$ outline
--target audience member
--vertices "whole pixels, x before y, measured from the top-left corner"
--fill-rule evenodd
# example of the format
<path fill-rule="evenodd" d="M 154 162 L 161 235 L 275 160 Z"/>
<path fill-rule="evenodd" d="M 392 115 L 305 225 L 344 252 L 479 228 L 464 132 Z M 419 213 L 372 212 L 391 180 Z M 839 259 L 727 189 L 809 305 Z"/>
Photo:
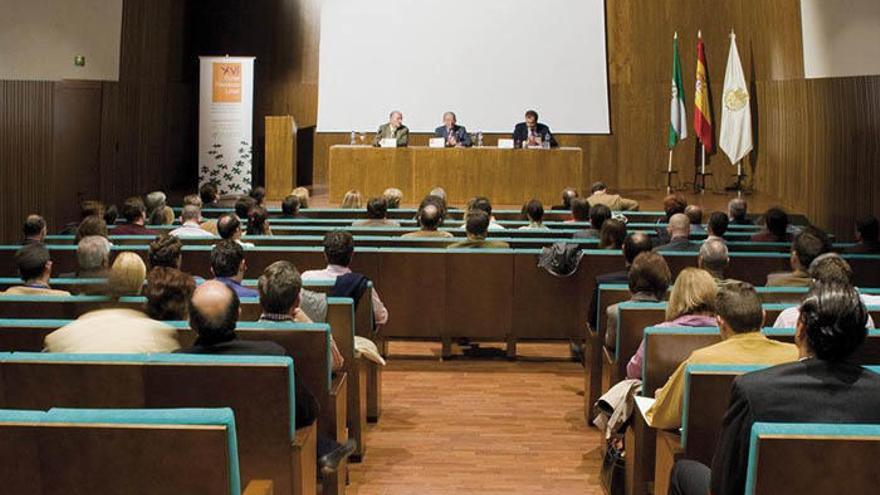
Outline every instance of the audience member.
<path fill-rule="evenodd" d="M 47 226 L 45 221 L 42 216 L 36 214 L 32 214 L 27 216 L 26 220 L 23 226 L 23 232 L 24 238 L 22 244 L 25 245 L 35 243 L 43 243 L 47 234 Z"/>
<path fill-rule="evenodd" d="M 106 278 L 108 275 L 110 250 L 111 246 L 105 237 L 97 236 L 87 236 L 78 243 L 77 250 L 77 257 L 78 267 L 75 274 L 70 274 L 78 278 Z M 64 278 L 73 278 L 66 276 L 61 276 Z"/>
<path fill-rule="evenodd" d="M 680 461 L 675 464 L 671 476 L 671 493 L 689 495 L 736 495 L 744 493 L 753 423 L 761 422 L 788 423 L 849 423 L 880 424 L 880 376 L 853 363 L 850 358 L 863 343 L 866 337 L 867 310 L 855 289 L 844 285 L 820 284 L 812 289 L 801 306 L 801 316 L 797 324 L 795 341 L 800 357 L 798 361 L 743 375 L 734 379 L 728 411 L 724 418 L 711 469 L 695 461 Z"/>
<path fill-rule="evenodd" d="M 627 235 L 627 226 L 623 221 L 615 218 L 610 218 L 603 222 L 599 237 L 598 249 L 611 249 L 616 250 L 622 248 L 625 239 Z"/>
<path fill-rule="evenodd" d="M 602 182 L 595 182 L 591 188 L 591 194 L 587 199 L 591 206 L 604 205 L 614 211 L 639 211 L 639 203 L 635 200 L 623 198 L 617 194 L 610 194 L 607 192 L 608 186 Z"/>
<path fill-rule="evenodd" d="M 309 207 L 310 194 L 308 189 L 301 186 L 294 189 L 290 194 L 297 197 L 299 201 L 299 205 L 300 209 L 308 209 Z"/>
<path fill-rule="evenodd" d="M 545 230 L 548 228 L 543 224 L 544 212 L 543 204 L 538 199 L 532 199 L 523 205 L 522 212 L 529 224 L 518 228 L 521 230 Z"/>
<path fill-rule="evenodd" d="M 256 206 L 263 207 L 266 194 L 266 190 L 263 186 L 258 186 L 251 189 L 249 195 L 254 201 Z"/>
<path fill-rule="evenodd" d="M 229 239 L 224 239 L 216 244 L 213 248 L 210 255 L 211 270 L 216 280 L 223 283 L 236 293 L 239 298 L 243 298 L 258 297 L 258 292 L 253 289 L 244 287 L 242 284 L 247 267 L 243 249 L 236 241 Z"/>
<path fill-rule="evenodd" d="M 203 206 L 203 202 L 201 198 L 198 194 L 189 194 L 183 197 L 183 206 L 195 206 L 201 210 Z"/>
<path fill-rule="evenodd" d="M 586 199 L 578 198 L 573 198 L 571 201 L 571 206 L 570 210 L 572 219 L 566 220 L 566 223 L 571 223 L 580 222 L 585 223 L 590 221 L 590 207 L 589 203 Z"/>
<path fill-rule="evenodd" d="M 263 236 L 272 235 L 272 233 L 269 222 L 269 214 L 267 210 L 261 206 L 257 206 L 252 209 L 249 217 L 248 218 L 248 224 L 246 232 L 246 236 Z"/>
<path fill-rule="evenodd" d="M 671 272 L 663 256 L 649 249 L 638 254 L 632 262 L 628 276 L 628 285 L 630 293 L 629 302 L 660 302 L 664 299 L 672 279 Z M 606 307 L 606 315 L 605 346 L 613 351 L 617 345 L 617 328 L 619 303 Z"/>
<path fill-rule="evenodd" d="M 155 191 L 145 195 L 144 204 L 147 212 L 147 216 L 151 221 L 151 225 L 171 225 L 174 221 L 174 215 L 173 211 L 166 203 L 167 198 L 164 192 L 160 191 Z"/>
<path fill-rule="evenodd" d="M 387 188 L 383 193 L 383 197 L 386 201 L 388 209 L 399 209 L 403 198 L 403 193 L 400 189 L 396 188 Z"/>
<path fill-rule="evenodd" d="M 588 316 L 588 321 L 591 328 L 598 329 L 598 311 L 597 307 L 598 303 L 600 286 L 604 284 L 624 284 L 628 283 L 631 266 L 634 260 L 640 253 L 652 250 L 652 242 L 649 236 L 640 232 L 636 232 L 628 235 L 624 240 L 622 250 L 625 270 L 602 274 L 596 277 L 593 292 L 590 301 L 590 310 Z"/>
<path fill-rule="evenodd" d="M 856 238 L 857 244 L 847 248 L 844 252 L 848 253 L 863 254 L 876 254 L 880 253 L 880 223 L 876 217 L 869 215 L 858 220 L 856 227 Z"/>
<path fill-rule="evenodd" d="M 150 318 L 160 321 L 178 321 L 187 319 L 187 305 L 195 289 L 196 285 L 192 277 L 175 268 L 157 267 L 148 273 L 144 290 L 144 295 L 147 301 L 146 308 L 146 313 Z"/>
<path fill-rule="evenodd" d="M 152 241 L 149 246 L 148 259 L 150 268 L 164 267 L 180 269 L 182 261 L 182 257 L 181 253 L 182 247 L 182 243 L 179 238 L 168 234 L 163 234 Z"/>
<path fill-rule="evenodd" d="M 509 244 L 502 241 L 488 240 L 487 238 L 490 225 L 490 218 L 485 211 L 479 210 L 471 210 L 468 214 L 465 226 L 468 239 L 450 244 L 447 248 L 478 248 L 482 249 L 491 248 L 509 248 Z"/>
<path fill-rule="evenodd" d="M 788 232 L 789 219 L 787 213 L 780 208 L 769 208 L 764 216 L 764 226 L 762 230 L 751 237 L 751 241 L 756 242 L 791 242 L 791 236 Z"/>
<path fill-rule="evenodd" d="M 115 204 L 110 204 L 112 205 L 108 205 L 103 216 L 104 221 L 107 226 L 115 226 L 119 215 L 119 210 Z"/>
<path fill-rule="evenodd" d="M 199 207 L 194 205 L 187 205 L 183 207 L 180 219 L 182 226 L 171 231 L 170 235 L 176 237 L 185 239 L 192 238 L 215 238 L 213 234 L 201 228 L 200 219 L 201 221 L 201 211 Z"/>
<path fill-rule="evenodd" d="M 668 223 L 675 214 L 684 214 L 688 204 L 686 198 L 680 193 L 673 193 L 666 196 L 663 201 L 664 218 L 660 220 L 660 223 Z"/>
<path fill-rule="evenodd" d="M 754 225 L 753 221 L 747 217 L 747 203 L 745 199 L 739 198 L 733 198 L 728 204 L 728 214 L 730 223 L 736 225 Z"/>
<path fill-rule="evenodd" d="M 366 209 L 367 213 L 367 218 L 353 222 L 352 226 L 361 227 L 400 227 L 400 223 L 394 220 L 388 219 L 388 207 L 387 200 L 383 197 L 375 197 L 368 200 Z"/>
<path fill-rule="evenodd" d="M 772 273 L 767 275 L 767 286 L 805 287 L 810 285 L 811 279 L 807 271 L 811 263 L 822 254 L 830 251 L 831 246 L 826 234 L 815 227 L 807 227 L 796 235 L 792 243 L 791 257 L 790 261 L 792 272 Z"/>
<path fill-rule="evenodd" d="M 146 266 L 140 256 L 133 252 L 129 251 L 123 251 L 117 255 L 109 271 L 107 284 L 108 286 L 108 294 L 115 299 L 128 296 L 137 296 L 141 294 L 146 277 Z"/>
<path fill-rule="evenodd" d="M 722 212 L 714 212 L 710 215 L 707 227 L 707 240 L 715 239 L 724 242 L 723 236 L 726 234 L 729 224 L 728 216 Z"/>
<path fill-rule="evenodd" d="M 573 235 L 574 238 L 599 238 L 602 227 L 605 221 L 612 218 L 612 214 L 611 209 L 603 204 L 597 204 L 589 208 L 589 220 L 591 227 L 577 231 Z"/>
<path fill-rule="evenodd" d="M 664 322 L 653 326 L 662 327 L 716 327 L 715 310 L 717 287 L 715 281 L 709 273 L 700 269 L 689 267 L 680 272 L 673 286 L 666 309 Z M 627 364 L 627 378 L 641 379 L 645 347 L 644 337 L 637 351 Z"/>
<path fill-rule="evenodd" d="M 91 215 L 82 220 L 77 230 L 74 243 L 77 244 L 82 239 L 89 236 L 99 236 L 103 237 L 109 241 L 108 236 L 108 229 L 103 217 L 95 215 Z"/>
<path fill-rule="evenodd" d="M 434 196 L 442 199 L 444 203 L 444 205 L 447 200 L 447 194 L 444 188 L 440 187 L 435 187 L 429 192 L 428 196 Z"/>
<path fill-rule="evenodd" d="M 691 235 L 703 235 L 707 233 L 702 223 L 703 219 L 703 209 L 698 205 L 691 204 L 686 207 L 685 214 L 689 219 L 691 226 Z"/>
<path fill-rule="evenodd" d="M 225 213 L 220 215 L 217 221 L 217 227 L 218 233 L 221 239 L 234 241 L 244 248 L 253 248 L 254 244 L 241 241 L 242 235 L 241 223 L 237 214 Z"/>
<path fill-rule="evenodd" d="M 234 207 L 234 211 L 238 218 L 243 219 L 248 219 L 252 211 L 257 205 L 255 200 L 249 196 L 243 195 L 238 198 L 235 202 Z"/>
<path fill-rule="evenodd" d="M 697 251 L 701 246 L 697 243 L 693 242 L 689 240 L 691 226 L 689 218 L 682 213 L 672 215 L 669 221 L 667 229 L 669 241 L 665 244 L 658 246 L 656 249 L 661 252 L 686 251 Z"/>
<path fill-rule="evenodd" d="M 343 209 L 360 209 L 362 201 L 362 196 L 360 192 L 356 190 L 350 190 L 345 193 L 340 207 Z"/>
<path fill-rule="evenodd" d="M 204 183 L 199 189 L 199 196 L 202 202 L 202 208 L 214 209 L 221 208 L 220 197 L 217 187 L 212 183 Z"/>
<path fill-rule="evenodd" d="M 113 230 L 113 235 L 157 235 L 151 230 L 145 228 L 146 216 L 146 211 L 144 203 L 139 197 L 129 197 L 123 204 L 121 212 L 127 223 L 115 226 Z"/>
<path fill-rule="evenodd" d="M 443 216 L 441 208 L 432 201 L 420 207 L 417 218 L 420 229 L 417 231 L 405 234 L 401 237 L 409 238 L 416 237 L 435 237 L 450 238 L 454 236 L 451 232 L 438 230 L 443 221 Z"/>
<path fill-rule="evenodd" d="M 198 208 L 199 213 L 197 221 L 200 229 L 208 233 L 213 237 L 218 237 L 216 221 L 202 218 L 202 211 L 204 203 L 203 198 L 199 195 L 195 194 L 191 194 L 184 197 L 184 208 L 191 206 Z"/>
<path fill-rule="evenodd" d="M 69 223 L 58 233 L 61 235 L 75 235 L 81 221 L 86 218 L 93 215 L 103 217 L 105 212 L 105 207 L 102 202 L 94 200 L 85 200 L 80 203 L 80 216 L 78 221 Z"/>
<path fill-rule="evenodd" d="M 482 211 L 486 213 L 489 219 L 489 223 L 488 230 L 504 230 L 505 228 L 497 222 L 492 213 L 493 210 L 491 202 L 488 198 L 480 196 L 471 199 L 467 205 L 465 216 L 465 222 L 472 211 Z M 462 230 L 466 228 L 466 224 L 461 226 Z"/>
<path fill-rule="evenodd" d="M 555 205 L 551 207 L 551 210 L 571 211 L 571 204 L 572 200 L 579 197 L 578 191 L 574 188 L 568 187 L 563 190 L 561 195 L 562 203 L 559 205 Z"/>
<path fill-rule="evenodd" d="M 299 199 L 297 196 L 291 194 L 285 197 L 281 203 L 282 217 L 285 218 L 294 218 L 298 217 L 299 210 L 300 206 Z"/>
<path fill-rule="evenodd" d="M 681 363 L 662 388 L 656 391 L 655 401 L 645 413 L 645 418 L 650 426 L 657 429 L 677 429 L 681 426 L 682 408 L 687 366 L 693 364 L 750 364 L 773 365 L 795 361 L 799 358 L 796 345 L 769 339 L 761 333 L 765 317 L 760 297 L 754 287 L 746 283 L 736 281 L 719 289 L 716 300 L 716 319 L 722 341 L 704 348 L 693 351 L 687 359 Z"/>
<path fill-rule="evenodd" d="M 730 279 L 725 278 L 725 272 L 729 264 L 729 254 L 727 246 L 725 242 L 716 238 L 712 238 L 706 240 L 700 247 L 698 258 L 698 267 L 710 273 L 720 287 L 731 282 Z"/>
<path fill-rule="evenodd" d="M 63 296 L 69 296 L 70 292 L 52 289 L 49 284 L 52 267 L 49 251 L 42 243 L 37 244 L 29 244 L 22 247 L 15 254 L 14 258 L 20 277 L 25 284 L 8 288 L 3 295 L 16 295 Z"/>

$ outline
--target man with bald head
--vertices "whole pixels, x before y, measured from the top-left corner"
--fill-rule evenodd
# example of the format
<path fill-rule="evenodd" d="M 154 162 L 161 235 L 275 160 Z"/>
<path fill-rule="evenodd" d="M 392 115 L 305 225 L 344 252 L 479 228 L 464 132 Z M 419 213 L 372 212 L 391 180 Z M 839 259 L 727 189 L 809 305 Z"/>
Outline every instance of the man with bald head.
<path fill-rule="evenodd" d="M 409 129 L 402 123 L 403 117 L 402 112 L 395 110 L 389 114 L 389 122 L 381 125 L 377 131 L 372 144 L 378 147 L 383 139 L 396 139 L 396 147 L 406 147 L 408 144 Z"/>
<path fill-rule="evenodd" d="M 23 228 L 24 239 L 22 243 L 23 245 L 35 243 L 43 243 L 47 233 L 47 226 L 45 220 L 40 215 L 32 214 L 26 218 Z"/>
<path fill-rule="evenodd" d="M 439 206 L 433 202 L 429 202 L 419 209 L 417 218 L 420 228 L 418 231 L 405 234 L 401 237 L 413 238 L 414 237 L 427 237 L 450 238 L 454 235 L 447 231 L 438 230 L 443 220 L 443 214 Z"/>
<path fill-rule="evenodd" d="M 726 279 L 724 273 L 729 264 L 729 256 L 728 249 L 725 242 L 716 238 L 712 238 L 705 241 L 700 248 L 698 260 L 698 267 L 710 273 L 713 277 L 719 287 L 731 282 L 731 279 Z"/>
<path fill-rule="evenodd" d="M 698 251 L 700 248 L 699 244 L 691 242 L 689 238 L 691 225 L 689 217 L 682 213 L 675 213 L 669 220 L 667 230 L 669 238 L 669 242 L 656 248 L 658 252 L 685 251 Z"/>

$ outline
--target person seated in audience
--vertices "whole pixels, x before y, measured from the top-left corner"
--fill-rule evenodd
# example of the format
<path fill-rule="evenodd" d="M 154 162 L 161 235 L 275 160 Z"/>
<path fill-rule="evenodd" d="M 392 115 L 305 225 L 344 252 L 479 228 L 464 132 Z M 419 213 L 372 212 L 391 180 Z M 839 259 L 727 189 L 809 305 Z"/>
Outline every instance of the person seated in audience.
<path fill-rule="evenodd" d="M 597 204 L 589 208 L 589 220 L 591 227 L 577 231 L 573 234 L 573 238 L 599 238 L 602 227 L 605 222 L 612 218 L 612 214 L 611 209 L 603 204 Z M 579 202 L 585 200 L 577 200 Z"/>
<path fill-rule="evenodd" d="M 400 223 L 394 220 L 388 219 L 388 206 L 385 197 L 375 197 L 368 200 L 366 209 L 367 213 L 367 218 L 353 222 L 352 226 L 359 227 L 400 227 Z"/>
<path fill-rule="evenodd" d="M 722 341 L 718 343 L 693 351 L 687 359 L 681 363 L 662 388 L 656 391 L 656 400 L 644 414 L 649 425 L 658 429 L 677 429 L 681 427 L 682 409 L 687 366 L 691 364 L 753 364 L 774 365 L 796 361 L 799 357 L 797 347 L 791 344 L 769 339 L 761 333 L 765 318 L 760 296 L 752 285 L 740 281 L 723 286 L 719 289 L 716 300 L 716 319 Z"/>
<path fill-rule="evenodd" d="M 123 204 L 121 212 L 126 221 L 126 223 L 115 226 L 113 230 L 113 235 L 157 235 L 154 231 L 148 229 L 144 226 L 146 221 L 146 211 L 144 203 L 142 199 L 138 197 L 129 197 Z"/>
<path fill-rule="evenodd" d="M 350 232 L 339 230 L 335 230 L 326 233 L 323 240 L 324 255 L 328 265 L 322 270 L 309 270 L 302 273 L 302 280 L 336 280 L 341 277 L 353 273 L 350 267 L 354 254 L 354 241 Z M 378 327 L 388 322 L 389 312 L 380 297 L 377 289 L 374 285 L 372 292 L 372 302 L 375 326 Z"/>
<path fill-rule="evenodd" d="M 160 321 L 179 321 L 187 319 L 187 305 L 197 285 L 191 276 L 175 268 L 163 267 L 156 267 L 147 274 L 146 283 L 144 290 L 144 295 L 147 300 L 145 311 L 150 318 Z"/>
<path fill-rule="evenodd" d="M 417 237 L 433 237 L 450 238 L 454 236 L 451 232 L 438 230 L 443 221 L 443 214 L 440 206 L 433 202 L 428 202 L 419 208 L 417 218 L 420 229 L 415 232 L 406 233 L 402 237 L 408 238 Z"/>
<path fill-rule="evenodd" d="M 258 186 L 251 189 L 248 195 L 255 201 L 255 205 L 260 207 L 264 207 L 264 202 L 266 194 L 266 190 L 263 186 Z"/>
<path fill-rule="evenodd" d="M 150 268 L 164 267 L 180 269 L 182 261 L 182 257 L 181 253 L 182 247 L 182 243 L 179 238 L 166 234 L 157 237 L 150 243 L 148 253 L 148 260 Z"/>
<path fill-rule="evenodd" d="M 521 230 L 545 230 L 548 228 L 543 224 L 544 212 L 544 208 L 542 203 L 536 199 L 531 199 L 522 207 L 522 212 L 526 219 L 528 220 L 529 224 L 518 228 Z"/>
<path fill-rule="evenodd" d="M 509 248 L 509 244 L 503 241 L 489 240 L 487 238 L 490 225 L 490 218 L 485 211 L 479 210 L 471 210 L 468 214 L 465 224 L 467 239 L 450 244 L 447 247 L 451 249 L 465 248 L 478 249 L 488 249 L 495 248 L 500 249 Z"/>
<path fill-rule="evenodd" d="M 255 200 L 249 196 L 244 195 L 239 197 L 236 201 L 234 205 L 234 210 L 236 215 L 241 219 L 247 219 L 250 215 L 252 211 L 257 205 Z"/>
<path fill-rule="evenodd" d="M 247 229 L 245 235 L 248 236 L 268 236 L 273 234 L 269 223 L 269 214 L 267 210 L 261 206 L 256 206 L 251 211 L 248 221 Z"/>
<path fill-rule="evenodd" d="M 722 242 L 725 242 L 723 237 L 728 230 L 729 222 L 728 216 L 722 212 L 713 212 L 709 218 L 707 226 L 707 240 L 718 240 Z"/>
<path fill-rule="evenodd" d="M 591 188 L 591 194 L 587 199 L 590 205 L 594 206 L 599 204 L 604 205 L 614 211 L 638 211 L 640 207 L 639 203 L 635 200 L 623 198 L 617 194 L 609 194 L 607 185 L 603 182 L 595 182 Z"/>
<path fill-rule="evenodd" d="M 698 259 L 698 267 L 710 273 L 715 280 L 719 288 L 731 282 L 733 280 L 725 278 L 725 272 L 729 265 L 729 254 L 727 246 L 725 242 L 716 238 L 712 238 L 706 240 L 700 247 Z"/>
<path fill-rule="evenodd" d="M 691 234 L 696 235 L 702 235 L 707 233 L 702 223 L 703 217 L 703 208 L 697 205 L 688 205 L 685 210 L 685 215 L 689 218 L 691 226 Z"/>
<path fill-rule="evenodd" d="M 473 144 L 470 136 L 465 127 L 457 124 L 457 118 L 454 112 L 448 111 L 443 114 L 443 125 L 435 128 L 435 137 L 444 138 L 446 147 L 469 147 Z"/>
<path fill-rule="evenodd" d="M 299 203 L 299 198 L 293 194 L 287 196 L 283 199 L 281 204 L 282 218 L 297 218 L 299 213 L 300 204 Z"/>
<path fill-rule="evenodd" d="M 880 253 L 880 223 L 875 216 L 869 215 L 858 220 L 856 227 L 856 245 L 846 248 L 844 252 L 848 253 L 863 254 L 876 254 Z"/>
<path fill-rule="evenodd" d="M 102 202 L 94 200 L 85 200 L 80 203 L 80 214 L 79 221 L 69 223 L 58 233 L 61 235 L 75 235 L 81 221 L 90 216 L 95 215 L 103 217 L 105 210 L 105 206 Z"/>
<path fill-rule="evenodd" d="M 205 219 L 201 216 L 204 202 L 202 196 L 195 194 L 191 194 L 184 197 L 184 208 L 191 205 L 199 209 L 199 217 L 197 221 L 200 229 L 209 233 L 213 236 L 218 236 L 216 221 Z"/>
<path fill-rule="evenodd" d="M 468 202 L 465 215 L 465 221 L 472 211 L 482 211 L 486 213 L 489 219 L 489 223 L 488 230 L 506 230 L 503 226 L 498 223 L 492 213 L 493 210 L 491 202 L 488 198 L 480 196 L 473 198 Z M 464 224 L 459 228 L 466 229 L 466 224 Z"/>
<path fill-rule="evenodd" d="M 626 236 L 622 249 L 625 270 L 598 275 L 595 280 L 594 289 L 590 300 L 591 304 L 588 319 L 591 328 L 595 329 L 598 328 L 597 315 L 597 307 L 599 296 L 600 285 L 605 284 L 627 284 L 629 279 L 629 273 L 635 258 L 641 253 L 651 251 L 653 247 L 652 242 L 649 236 L 640 232 L 636 232 Z"/>
<path fill-rule="evenodd" d="M 345 193 L 340 207 L 343 209 L 360 209 L 362 201 L 362 196 L 360 192 L 356 190 L 350 190 Z"/>
<path fill-rule="evenodd" d="M 563 190 L 561 196 L 562 200 L 562 204 L 552 206 L 550 210 L 567 211 L 571 211 L 571 201 L 574 199 L 579 197 L 578 191 L 574 188 L 568 187 Z"/>
<path fill-rule="evenodd" d="M 682 212 L 671 217 L 667 226 L 667 230 L 669 241 L 666 243 L 655 248 L 661 252 L 686 251 L 697 251 L 700 247 L 699 243 L 693 242 L 689 240 L 691 226 L 690 219 Z"/>
<path fill-rule="evenodd" d="M 203 202 L 201 198 L 198 194 L 189 194 L 183 197 L 183 206 L 187 206 L 190 205 L 198 207 L 200 211 L 203 206 Z"/>
<path fill-rule="evenodd" d="M 730 223 L 736 225 L 754 225 L 754 222 L 748 218 L 747 213 L 748 206 L 746 200 L 742 198 L 733 198 L 728 204 L 728 214 Z"/>
<path fill-rule="evenodd" d="M 107 282 L 108 290 L 108 294 L 115 299 L 128 296 L 139 296 L 142 292 L 147 273 L 146 266 L 141 257 L 135 253 L 130 251 L 124 251 L 117 255 L 110 269 Z"/>
<path fill-rule="evenodd" d="M 444 188 L 440 187 L 434 187 L 428 194 L 429 197 L 432 196 L 436 197 L 441 198 L 444 202 L 445 203 L 447 199 L 447 194 Z"/>
<path fill-rule="evenodd" d="M 99 236 L 87 236 L 80 241 L 77 246 L 77 257 L 78 267 L 75 273 L 61 275 L 62 278 L 81 278 L 85 279 L 94 278 L 102 279 L 108 277 L 109 263 L 109 258 L 111 245 L 106 238 Z M 103 293 L 103 287 L 99 290 Z"/>
<path fill-rule="evenodd" d="M 35 243 L 43 243 L 47 234 L 47 226 L 45 221 L 42 216 L 36 214 L 28 215 L 23 226 L 23 233 L 24 237 L 22 245 L 25 245 Z"/>
<path fill-rule="evenodd" d="M 219 192 L 215 184 L 209 183 L 202 184 L 199 189 L 199 196 L 202 202 L 202 208 L 213 209 L 222 208 Z"/>
<path fill-rule="evenodd" d="M 589 203 L 586 199 L 578 198 L 573 198 L 571 201 L 571 209 L 570 207 L 571 218 L 565 221 L 565 223 L 583 223 L 590 222 L 590 207 Z"/>
<path fill-rule="evenodd" d="M 302 284 L 302 278 L 293 264 L 287 261 L 276 261 L 267 267 L 258 280 L 258 291 L 262 312 L 259 322 L 286 322 L 311 323 L 312 321 L 300 307 Z M 333 371 L 340 371 L 344 364 L 344 359 L 335 341 L 331 335 L 331 351 Z"/>
<path fill-rule="evenodd" d="M 112 205 L 108 205 L 103 216 L 104 221 L 107 226 L 115 226 L 119 215 L 118 207 L 114 204 L 110 204 Z"/>
<path fill-rule="evenodd" d="M 617 250 L 622 248 L 625 239 L 627 235 L 627 230 L 626 223 L 619 219 L 615 218 L 611 218 L 604 221 L 599 236 L 599 241 L 598 245 L 599 249 L 608 249 Z"/>
<path fill-rule="evenodd" d="M 808 271 L 811 280 L 810 287 L 815 287 L 817 283 L 845 285 L 853 286 L 853 271 L 848 262 L 836 253 L 826 253 L 817 257 L 810 265 Z M 776 328 L 794 328 L 800 316 L 799 307 L 795 306 L 784 309 L 778 316 L 773 325 Z M 874 321 L 869 313 L 867 323 L 869 329 L 874 328 Z M 865 296 L 862 297 L 865 302 Z"/>
<path fill-rule="evenodd" d="M 627 281 L 630 293 L 629 302 L 663 302 L 672 279 L 671 272 L 663 256 L 649 249 L 637 255 L 631 264 Z M 610 350 L 615 350 L 617 343 L 618 303 L 606 307 L 606 315 L 605 346 Z"/>
<path fill-rule="evenodd" d="M 68 296 L 71 294 L 67 291 L 51 289 L 49 282 L 51 277 L 52 264 L 49 251 L 41 242 L 40 244 L 29 244 L 22 247 L 16 252 L 14 258 L 20 277 L 25 284 L 11 287 L 1 294 L 8 295 Z"/>
<path fill-rule="evenodd" d="M 433 204 L 438 207 L 442 216 L 441 226 L 447 217 L 448 211 L 446 192 L 441 188 L 434 188 L 420 203 L 419 208 L 421 209 L 428 204 Z"/>
<path fill-rule="evenodd" d="M 789 220 L 787 213 L 780 208 L 769 208 L 764 216 L 764 226 L 762 230 L 751 237 L 751 241 L 756 242 L 791 242 L 791 234 L 788 232 Z"/>
<path fill-rule="evenodd" d="M 156 226 L 170 225 L 170 223 L 167 223 L 166 217 L 164 209 L 157 209 L 147 213 L 147 224 L 150 225 L 158 225 Z"/>
<path fill-rule="evenodd" d="M 164 192 L 160 191 L 154 191 L 146 195 L 144 202 L 148 217 L 151 225 L 171 225 L 174 221 L 174 214 L 172 209 L 166 205 L 167 198 Z"/>
<path fill-rule="evenodd" d="M 549 126 L 538 122 L 538 113 L 534 110 L 527 110 L 525 113 L 525 121 L 520 123 L 516 124 L 512 135 L 516 147 L 535 146 L 540 146 L 544 141 L 549 141 L 551 147 L 558 147 L 558 144 L 551 132 Z"/>
<path fill-rule="evenodd" d="M 210 256 L 211 270 L 216 280 L 226 285 L 235 292 L 238 297 L 243 298 L 258 297 L 258 292 L 253 289 L 245 287 L 242 284 L 247 269 L 247 265 L 244 254 L 244 250 L 235 240 L 225 239 L 216 244 L 212 249 Z"/>
<path fill-rule="evenodd" d="M 665 321 L 653 326 L 662 327 L 716 327 L 715 309 L 717 286 L 713 277 L 707 272 L 698 268 L 688 267 L 681 271 L 676 279 L 669 297 L 665 313 Z M 641 379 L 645 347 L 644 337 L 636 353 L 627 363 L 627 378 L 636 379 Z"/>
<path fill-rule="evenodd" d="M 109 241 L 108 236 L 108 228 L 103 218 L 96 215 L 92 215 L 83 219 L 78 228 L 75 237 L 74 243 L 78 244 L 79 241 L 84 238 L 90 236 L 99 236 L 103 237 Z"/>
<path fill-rule="evenodd" d="M 228 213 L 224 213 L 217 219 L 217 227 L 219 236 L 225 240 L 232 240 L 244 248 L 253 248 L 255 244 L 241 241 L 242 235 L 241 223 L 238 216 L 236 214 Z"/>
<path fill-rule="evenodd" d="M 790 423 L 880 424 L 880 376 L 854 363 L 850 359 L 867 338 L 866 322 L 868 313 L 856 290 L 845 285 L 820 283 L 811 290 L 801 306 L 795 337 L 800 360 L 739 376 L 733 382 L 729 407 L 724 419 L 711 468 L 694 461 L 678 461 L 671 472 L 670 493 L 682 495 L 735 495 L 744 494 L 752 426 L 758 422 Z M 804 466 L 791 466 L 798 470 Z"/>
<path fill-rule="evenodd" d="M 396 188 L 386 188 L 382 195 L 386 202 L 389 210 L 399 208 L 403 198 L 403 193 L 400 189 Z"/>
<path fill-rule="evenodd" d="M 294 189 L 291 193 L 291 195 L 296 196 L 299 200 L 299 205 L 300 209 L 309 209 L 310 195 L 309 190 L 305 187 L 300 186 Z"/>
<path fill-rule="evenodd" d="M 187 205 L 183 207 L 180 219 L 182 226 L 171 231 L 170 235 L 175 237 L 187 239 L 188 238 L 215 238 L 214 234 L 201 228 L 200 219 L 201 221 L 201 211 L 199 207 L 192 205 Z"/>
<path fill-rule="evenodd" d="M 377 147 L 380 146 L 382 139 L 396 139 L 396 147 L 406 147 L 408 144 L 409 129 L 403 123 L 403 113 L 397 110 L 395 110 L 389 113 L 389 121 L 378 128 L 373 141 L 373 145 Z"/>
<path fill-rule="evenodd" d="M 812 262 L 819 256 L 830 251 L 831 245 L 826 234 L 822 231 L 814 227 L 807 227 L 796 235 L 792 243 L 790 263 L 792 272 L 774 273 L 767 274 L 766 286 L 783 287 L 805 287 L 810 285 L 811 279 L 807 270 Z"/>
<path fill-rule="evenodd" d="M 657 221 L 658 224 L 668 224 L 673 216 L 677 214 L 684 214 L 687 204 L 686 198 L 680 193 L 673 193 L 666 196 L 663 201 L 664 217 Z M 667 225 L 666 229 L 660 225 L 657 229 L 657 234 L 655 240 L 655 246 L 667 244 L 670 240 L 670 236 Z"/>

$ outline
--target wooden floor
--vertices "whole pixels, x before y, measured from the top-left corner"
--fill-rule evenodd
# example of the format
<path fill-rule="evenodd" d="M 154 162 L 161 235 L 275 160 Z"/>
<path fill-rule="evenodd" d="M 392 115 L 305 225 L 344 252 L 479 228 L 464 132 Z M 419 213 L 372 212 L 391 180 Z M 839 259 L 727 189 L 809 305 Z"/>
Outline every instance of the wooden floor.
<path fill-rule="evenodd" d="M 567 360 L 568 346 L 555 344 L 520 344 L 518 351 L 526 357 L 514 362 L 492 357 L 463 357 L 440 362 L 437 357 L 440 351 L 439 344 L 391 343 L 391 357 L 383 375 L 383 411 L 380 423 L 369 427 L 368 448 L 363 463 L 352 466 L 348 493 L 358 495 L 389 494 L 599 494 L 600 434 L 595 428 L 586 428 L 583 417 L 583 373 L 580 364 Z"/>

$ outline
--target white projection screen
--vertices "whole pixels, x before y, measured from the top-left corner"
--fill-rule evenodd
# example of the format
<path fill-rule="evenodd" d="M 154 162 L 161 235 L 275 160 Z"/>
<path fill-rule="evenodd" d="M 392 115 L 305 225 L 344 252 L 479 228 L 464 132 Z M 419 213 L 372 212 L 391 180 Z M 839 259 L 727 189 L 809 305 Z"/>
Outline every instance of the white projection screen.
<path fill-rule="evenodd" d="M 459 123 L 474 131 L 510 133 L 527 109 L 535 109 L 556 134 L 609 134 L 609 118 L 604 0 L 325 0 L 322 5 L 319 81 L 318 132 L 370 132 L 387 120 L 390 110 L 399 109 L 404 113 L 404 123 L 414 132 L 431 132 L 440 125 L 443 111 L 456 111 Z"/>

